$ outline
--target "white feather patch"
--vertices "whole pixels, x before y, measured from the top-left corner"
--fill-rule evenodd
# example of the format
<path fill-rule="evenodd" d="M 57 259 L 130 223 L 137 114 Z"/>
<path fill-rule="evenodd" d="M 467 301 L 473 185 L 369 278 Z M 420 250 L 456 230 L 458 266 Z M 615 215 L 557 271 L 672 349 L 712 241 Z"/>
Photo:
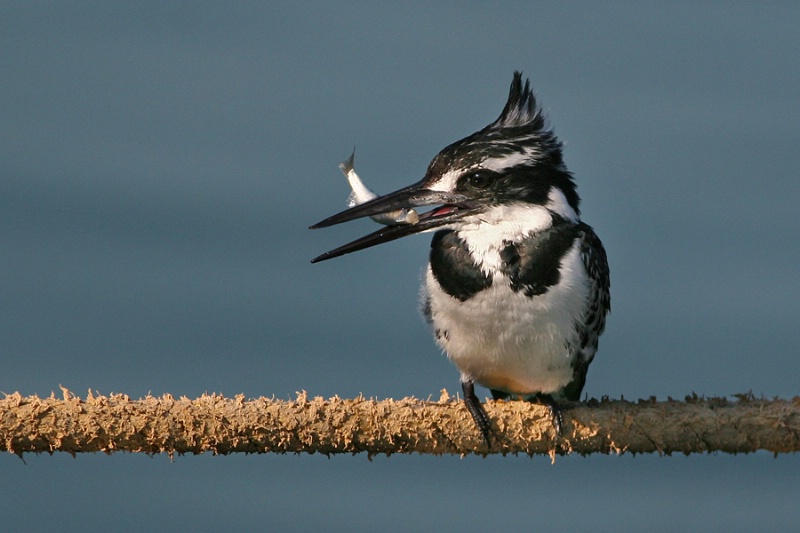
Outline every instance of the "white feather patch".
<path fill-rule="evenodd" d="M 514 152 L 510 154 L 499 157 L 491 157 L 483 160 L 480 166 L 486 169 L 499 172 L 523 164 L 530 164 L 534 163 L 539 152 L 533 148 L 527 147 L 521 152 Z"/>
<path fill-rule="evenodd" d="M 548 197 L 548 204 L 546 204 L 546 208 L 550 211 L 557 214 L 563 218 L 577 224 L 579 217 L 573 208 L 569 204 L 563 192 L 558 188 L 554 187 L 550 189 Z"/>

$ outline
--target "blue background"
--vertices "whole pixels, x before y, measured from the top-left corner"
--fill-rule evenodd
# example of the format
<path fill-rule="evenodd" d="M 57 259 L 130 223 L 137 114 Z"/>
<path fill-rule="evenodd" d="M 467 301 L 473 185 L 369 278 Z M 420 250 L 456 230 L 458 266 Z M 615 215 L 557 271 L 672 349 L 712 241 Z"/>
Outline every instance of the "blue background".
<path fill-rule="evenodd" d="M 289 398 L 302 389 L 314 396 L 438 397 L 441 388 L 458 391 L 458 373 L 437 349 L 417 312 L 418 286 L 430 239 L 420 235 L 314 266 L 308 259 L 373 229 L 369 220 L 312 232 L 306 226 L 344 208 L 348 190 L 336 166 L 357 145 L 356 167 L 368 185 L 382 194 L 418 180 L 437 150 L 493 121 L 502 109 L 513 69 L 529 75 L 559 137 L 583 199 L 583 217 L 604 240 L 612 271 L 613 308 L 584 392 L 590 396 L 681 398 L 687 394 L 793 396 L 800 392 L 798 201 L 800 197 L 800 8 L 798 4 L 684 3 L 671 6 L 640 3 L 377 3 L 1 2 L 0 12 L 0 392 L 47 395 L 63 385 L 75 392 L 196 395 L 208 392 Z M 633 457 L 504 458 L 319 456 L 150 457 L 118 454 L 0 457 L 0 520 L 8 531 L 192 530 L 425 530 L 456 531 L 550 528 L 565 530 L 791 530 L 800 522 L 800 457 L 745 456 Z"/>

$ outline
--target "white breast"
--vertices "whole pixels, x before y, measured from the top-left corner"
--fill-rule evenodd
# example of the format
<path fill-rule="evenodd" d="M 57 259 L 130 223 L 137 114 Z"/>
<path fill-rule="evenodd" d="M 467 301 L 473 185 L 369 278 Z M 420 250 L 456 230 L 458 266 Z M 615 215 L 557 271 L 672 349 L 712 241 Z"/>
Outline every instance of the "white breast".
<path fill-rule="evenodd" d="M 561 261 L 561 279 L 545 293 L 532 298 L 512 291 L 507 278 L 501 275 L 495 275 L 492 286 L 463 302 L 446 294 L 435 279 L 429 266 L 427 270 L 425 283 L 433 327 L 438 331 L 437 342 L 461 372 L 463 380 L 472 380 L 486 387 L 515 394 L 554 393 L 566 385 L 573 379 L 572 364 L 579 342 L 575 321 L 583 316 L 589 294 L 589 284 L 577 241 Z M 482 249 L 482 259 L 487 265 L 500 262 L 499 252 L 487 248 Z"/>

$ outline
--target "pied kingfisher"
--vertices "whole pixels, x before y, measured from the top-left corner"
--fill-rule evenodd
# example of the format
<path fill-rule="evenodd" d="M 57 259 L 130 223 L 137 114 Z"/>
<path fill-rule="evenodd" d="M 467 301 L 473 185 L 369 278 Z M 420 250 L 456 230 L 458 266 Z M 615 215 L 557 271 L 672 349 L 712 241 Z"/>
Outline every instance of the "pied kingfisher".
<path fill-rule="evenodd" d="M 491 422 L 474 391 L 474 382 L 488 388 L 495 399 L 519 398 L 538 402 L 548 406 L 557 435 L 561 433 L 562 419 L 558 401 L 578 401 L 610 307 L 610 281 L 605 249 L 592 228 L 581 221 L 576 186 L 562 159 L 562 145 L 547 125 L 527 79 L 523 85 L 521 72 L 515 72 L 505 107 L 499 117 L 483 129 L 444 148 L 431 162 L 422 181 L 344 211 L 313 225 L 313 229 L 403 209 L 435 205 L 412 222 L 398 222 L 317 257 L 311 262 L 317 262 L 417 233 L 434 231 L 423 287 L 423 310 L 438 344 L 460 371 L 465 404 L 486 442 L 490 443 Z"/>

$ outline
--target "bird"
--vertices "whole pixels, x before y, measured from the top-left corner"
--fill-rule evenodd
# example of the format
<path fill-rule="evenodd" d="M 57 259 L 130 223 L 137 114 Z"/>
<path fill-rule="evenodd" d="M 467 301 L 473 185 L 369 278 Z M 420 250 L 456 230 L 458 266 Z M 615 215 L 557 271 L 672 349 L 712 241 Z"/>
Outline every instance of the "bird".
<path fill-rule="evenodd" d="M 606 252 L 594 229 L 580 219 L 580 199 L 574 179 L 564 163 L 561 143 L 549 125 L 527 79 L 523 82 L 522 73 L 515 70 L 505 106 L 498 118 L 482 129 L 442 149 L 431 161 L 421 181 L 340 212 L 310 227 L 314 229 L 403 209 L 430 208 L 411 223 L 391 223 L 372 233 L 312 259 L 316 263 L 414 234 L 434 232 L 422 287 L 421 308 L 437 343 L 460 373 L 464 404 L 488 446 L 494 434 L 491 420 L 475 393 L 475 383 L 489 389 L 494 400 L 526 400 L 546 406 L 557 437 L 563 429 L 563 402 L 578 402 L 610 308 L 610 276 Z"/>

